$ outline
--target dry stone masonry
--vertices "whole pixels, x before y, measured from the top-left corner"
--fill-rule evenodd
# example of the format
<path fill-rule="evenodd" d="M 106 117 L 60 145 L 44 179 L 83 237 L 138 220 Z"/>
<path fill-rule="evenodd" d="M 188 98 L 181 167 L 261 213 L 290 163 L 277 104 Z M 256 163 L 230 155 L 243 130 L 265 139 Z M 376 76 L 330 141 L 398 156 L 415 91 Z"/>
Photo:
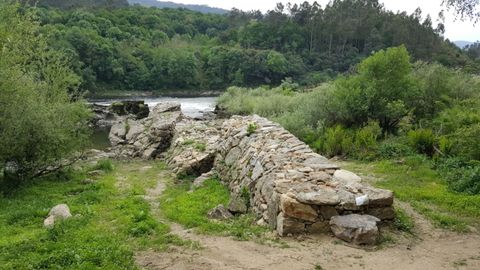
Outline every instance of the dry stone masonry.
<path fill-rule="evenodd" d="M 148 158 L 153 158 L 170 146 L 166 155 L 169 166 L 178 174 L 187 174 L 199 176 L 195 182 L 196 187 L 215 174 L 230 188 L 233 198 L 247 199 L 248 209 L 244 209 L 240 202 L 231 202 L 228 208 L 232 213 L 253 212 L 258 216 L 258 224 L 267 224 L 281 235 L 305 233 L 325 233 L 333 231 L 339 238 L 359 244 L 372 244 L 378 235 L 377 222 L 394 219 L 395 213 L 393 207 L 393 195 L 391 191 L 374 188 L 363 183 L 360 177 L 353 173 L 342 169 L 326 158 L 314 152 L 304 143 L 279 125 L 259 116 L 234 116 L 226 120 L 195 121 L 182 116 L 179 106 L 162 104 L 154 108 L 147 119 L 129 122 L 129 129 L 125 128 L 125 121 L 114 125 L 110 133 L 111 140 L 126 155 Z"/>
<path fill-rule="evenodd" d="M 227 183 L 233 194 L 240 194 L 244 188 L 250 193 L 252 210 L 281 235 L 293 234 L 306 232 L 319 233 L 330 231 L 330 219 L 335 216 L 354 214 L 367 214 L 382 220 L 394 219 L 393 200 L 393 195 L 390 191 L 374 188 L 361 183 L 361 178 L 353 173 L 341 169 L 324 157 L 314 152 L 306 145 L 279 125 L 258 116 L 251 116 L 245 117 L 235 116 L 223 123 L 220 134 L 221 139 L 217 151 L 215 162 L 215 168 L 221 179 Z M 256 127 L 253 133 L 251 127 Z"/>

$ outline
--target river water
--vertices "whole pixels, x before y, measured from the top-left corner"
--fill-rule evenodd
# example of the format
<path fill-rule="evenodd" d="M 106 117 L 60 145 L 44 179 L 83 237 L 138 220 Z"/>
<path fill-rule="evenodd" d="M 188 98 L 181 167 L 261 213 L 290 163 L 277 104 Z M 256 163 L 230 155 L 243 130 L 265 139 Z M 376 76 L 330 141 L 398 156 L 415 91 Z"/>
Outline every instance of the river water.
<path fill-rule="evenodd" d="M 98 99 L 91 99 L 87 102 L 103 105 L 110 105 L 114 102 L 125 100 L 144 100 L 151 110 L 156 105 L 162 102 L 176 102 L 181 104 L 181 110 L 186 116 L 193 117 L 201 117 L 204 112 L 211 112 L 214 110 L 216 103 L 216 97 L 203 97 L 185 98 L 163 97 L 128 97 L 130 98 Z M 111 146 L 108 137 L 109 130 L 101 129 L 95 129 L 91 137 L 91 147 L 96 149 L 103 150 Z"/>
<path fill-rule="evenodd" d="M 177 102 L 181 104 L 181 109 L 183 113 L 187 116 L 192 117 L 198 117 L 202 116 L 203 112 L 211 112 L 214 110 L 216 103 L 216 97 L 200 97 L 186 98 L 164 97 L 140 97 L 136 98 L 128 97 L 130 98 L 107 99 L 103 99 L 89 100 L 89 102 L 98 104 L 103 105 L 110 105 L 114 102 L 125 100 L 144 100 L 151 110 L 156 104 L 163 102 Z"/>

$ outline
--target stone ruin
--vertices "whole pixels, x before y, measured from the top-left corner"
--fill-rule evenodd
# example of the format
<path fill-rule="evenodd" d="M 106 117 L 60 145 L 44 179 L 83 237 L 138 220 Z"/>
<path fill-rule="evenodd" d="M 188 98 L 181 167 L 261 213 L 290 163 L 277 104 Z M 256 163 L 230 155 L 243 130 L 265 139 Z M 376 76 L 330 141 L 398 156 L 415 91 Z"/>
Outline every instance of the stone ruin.
<path fill-rule="evenodd" d="M 259 116 L 234 116 L 226 120 L 196 121 L 181 116 L 180 108 L 170 105 L 158 105 L 146 120 L 131 124 L 130 130 L 118 132 L 122 124 L 112 127 L 111 136 L 114 141 L 120 138 L 118 144 L 125 154 L 147 158 L 153 158 L 166 148 L 166 141 L 157 137 L 167 136 L 170 148 L 165 154 L 168 165 L 178 174 L 203 175 L 203 180 L 214 173 L 229 187 L 234 198 L 248 192 L 250 209 L 258 218 L 258 224 L 266 224 L 283 236 L 291 234 L 310 233 L 326 233 L 332 231 L 342 239 L 360 244 L 371 244 L 378 233 L 376 223 L 380 221 L 391 220 L 396 216 L 393 207 L 393 195 L 391 191 L 374 188 L 363 183 L 360 177 L 351 172 L 344 170 L 326 158 L 314 152 L 304 143 L 279 125 Z"/>

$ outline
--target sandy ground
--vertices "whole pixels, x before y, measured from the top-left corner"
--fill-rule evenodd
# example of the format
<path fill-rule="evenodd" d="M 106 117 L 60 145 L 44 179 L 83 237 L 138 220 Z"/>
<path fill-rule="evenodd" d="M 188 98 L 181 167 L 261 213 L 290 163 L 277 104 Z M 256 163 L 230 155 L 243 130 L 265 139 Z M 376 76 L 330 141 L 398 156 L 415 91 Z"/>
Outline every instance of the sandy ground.
<path fill-rule="evenodd" d="M 140 268 L 151 270 L 166 269 L 187 270 L 273 269 L 277 270 L 330 269 L 419 269 L 423 270 L 432 269 L 480 269 L 480 234 L 460 234 L 435 228 L 421 216 L 416 213 L 406 204 L 400 204 L 415 220 L 415 236 L 402 235 L 398 234 L 393 236 L 394 243 L 387 244 L 375 249 L 366 250 L 349 246 L 331 236 L 302 236 L 298 238 L 285 238 L 281 240 L 284 244 L 261 244 L 254 241 L 237 241 L 227 237 L 219 237 L 200 235 L 196 234 L 190 230 L 185 230 L 177 224 L 171 224 L 173 233 L 177 234 L 183 238 L 197 241 L 203 248 L 196 250 L 180 247 L 173 247 L 165 252 L 146 251 L 136 254 L 136 261 Z M 147 197 L 150 201 L 161 193 L 165 185 L 159 181 L 158 186 L 150 191 Z M 157 205 L 152 206 L 158 209 Z"/>

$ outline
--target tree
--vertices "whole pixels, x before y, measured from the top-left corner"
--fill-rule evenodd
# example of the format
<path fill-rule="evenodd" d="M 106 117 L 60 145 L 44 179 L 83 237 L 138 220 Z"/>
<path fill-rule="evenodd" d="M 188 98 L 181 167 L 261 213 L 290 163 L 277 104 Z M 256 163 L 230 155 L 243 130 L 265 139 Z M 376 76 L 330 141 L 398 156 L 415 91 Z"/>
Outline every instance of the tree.
<path fill-rule="evenodd" d="M 357 74 L 352 76 L 338 79 L 335 83 L 336 90 L 333 92 L 331 114 L 333 118 L 332 122 L 338 122 L 350 126 L 361 126 L 365 124 L 370 120 L 378 121 L 384 133 L 395 132 L 397 126 L 402 118 L 407 115 L 412 108 L 412 103 L 416 95 L 416 88 L 411 76 L 411 70 L 410 57 L 405 47 L 400 45 L 400 47 L 390 48 L 384 51 L 379 51 L 359 64 L 357 68 Z"/>
<path fill-rule="evenodd" d="M 480 10 L 478 9 L 480 5 L 480 0 L 443 0 L 442 4 L 450 8 L 452 8 L 453 6 L 454 11 L 459 15 L 461 19 L 472 19 L 476 21 L 480 20 Z"/>
<path fill-rule="evenodd" d="M 68 59 L 65 55 L 51 49 L 47 46 L 45 38 L 38 34 L 38 24 L 31 20 L 32 14 L 28 13 L 24 14 L 17 12 L 18 6 L 2 3 L 0 7 L 0 142 L 0 171 L 4 168 L 15 173 L 14 181 L 42 174 L 59 167 L 65 159 L 82 150 L 87 143 L 89 134 L 88 122 L 90 113 L 83 101 L 73 99 L 79 84 L 79 78 L 67 67 Z"/>

